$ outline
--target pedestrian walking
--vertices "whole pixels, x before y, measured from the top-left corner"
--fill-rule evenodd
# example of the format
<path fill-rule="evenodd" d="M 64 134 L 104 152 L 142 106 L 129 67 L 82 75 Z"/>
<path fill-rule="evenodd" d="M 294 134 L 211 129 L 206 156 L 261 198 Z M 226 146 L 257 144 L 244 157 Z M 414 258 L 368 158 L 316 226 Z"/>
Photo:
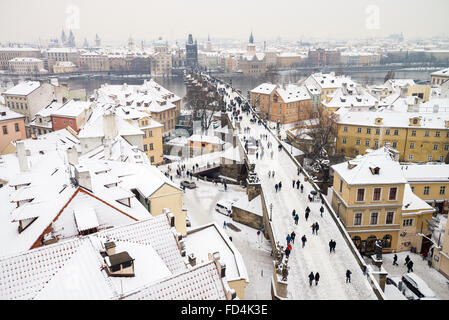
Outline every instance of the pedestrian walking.
<path fill-rule="evenodd" d="M 324 208 L 322 205 L 320 208 L 320 210 L 321 218 L 323 216 Z"/>
<path fill-rule="evenodd" d="M 316 223 L 313 223 L 311 227 L 312 227 L 312 234 L 315 234 L 316 227 Z"/>
<path fill-rule="evenodd" d="M 282 186 L 282 182 L 279 182 L 279 192 L 281 190 Z"/>
<path fill-rule="evenodd" d="M 413 261 L 411 260 L 409 260 L 408 264 L 407 262 L 407 267 L 408 271 L 406 272 L 410 273 L 408 272 L 413 272 Z"/>
<path fill-rule="evenodd" d="M 275 175 L 275 171 L 273 170 L 272 175 L 273 179 Z"/>
<path fill-rule="evenodd" d="M 303 249 L 307 240 L 306 235 L 303 235 L 301 239 L 302 241 L 302 247 Z"/>
<path fill-rule="evenodd" d="M 294 218 L 296 214 L 296 210 L 294 208 L 292 212 L 292 217 Z"/>
<path fill-rule="evenodd" d="M 285 252 L 286 257 L 288 260 L 290 253 L 290 251 L 288 247 L 287 247 L 284 252 Z"/>
<path fill-rule="evenodd" d="M 296 233 L 293 231 L 292 230 L 291 237 L 291 238 L 293 244 L 296 236 Z"/>
<path fill-rule="evenodd" d="M 291 253 L 292 250 L 292 244 L 290 243 L 288 243 L 287 247 Z"/>
<path fill-rule="evenodd" d="M 270 179 L 271 177 L 271 170 L 269 170 L 268 175 Z"/>
<path fill-rule="evenodd" d="M 309 212 L 307 210 L 305 213 L 305 218 L 307 222 L 309 216 Z"/>
<path fill-rule="evenodd" d="M 298 190 L 300 186 L 300 182 L 298 179 L 296 182 L 296 187 Z"/>
<path fill-rule="evenodd" d="M 346 283 L 349 283 L 347 282 L 351 283 L 351 276 L 352 272 L 348 269 L 346 272 Z"/>
<path fill-rule="evenodd" d="M 405 261 L 404 265 L 407 265 L 409 263 L 410 259 L 409 255 L 407 255 L 405 259 Z"/>
<path fill-rule="evenodd" d="M 311 272 L 308 277 L 309 277 L 309 281 L 310 287 L 312 286 L 313 282 L 313 281 L 315 278 L 314 274 L 312 273 L 314 272 Z"/>
<path fill-rule="evenodd" d="M 297 213 L 294 218 L 295 224 L 296 225 L 298 225 L 299 217 L 299 216 Z"/>
<path fill-rule="evenodd" d="M 271 159 L 273 159 L 274 152 L 272 150 L 270 154 L 271 155 Z"/>
<path fill-rule="evenodd" d="M 300 170 L 301 169 L 297 168 L 297 173 L 298 177 L 300 174 Z"/>
<path fill-rule="evenodd" d="M 333 239 L 332 246 L 332 252 L 334 252 L 335 254 L 336 243 L 335 239 L 334 241 Z"/>
<path fill-rule="evenodd" d="M 318 235 L 319 225 L 317 221 L 315 224 L 315 234 Z"/>
<path fill-rule="evenodd" d="M 320 278 L 320 276 L 318 272 L 316 272 L 315 275 L 315 285 L 317 285 Z"/>
<path fill-rule="evenodd" d="M 329 242 L 329 248 L 331 254 L 332 252 L 333 244 L 333 240 L 331 239 Z"/>
<path fill-rule="evenodd" d="M 292 187 L 295 188 L 296 181 L 294 179 L 292 182 Z"/>
<path fill-rule="evenodd" d="M 223 226 L 224 229 L 226 229 L 227 225 L 226 221 L 224 221 Z"/>
<path fill-rule="evenodd" d="M 303 193 L 304 188 L 303 184 L 300 185 L 301 193 Z"/>
<path fill-rule="evenodd" d="M 288 245 L 290 243 L 291 239 L 291 237 L 289 233 L 286 238 L 287 244 Z"/>
<path fill-rule="evenodd" d="M 275 188 L 277 194 L 278 191 L 278 184 L 275 184 Z"/>
<path fill-rule="evenodd" d="M 258 152 L 256 152 L 256 159 L 258 159 Z"/>
<path fill-rule="evenodd" d="M 396 253 L 393 258 L 393 265 L 394 265 L 398 266 L 397 259 L 398 261 L 398 257 Z"/>

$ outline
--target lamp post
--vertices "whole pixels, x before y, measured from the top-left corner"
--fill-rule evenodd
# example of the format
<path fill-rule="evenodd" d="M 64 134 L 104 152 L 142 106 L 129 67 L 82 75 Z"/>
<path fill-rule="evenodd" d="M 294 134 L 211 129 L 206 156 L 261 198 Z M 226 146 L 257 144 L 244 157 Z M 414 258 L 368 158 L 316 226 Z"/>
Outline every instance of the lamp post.
<path fill-rule="evenodd" d="M 273 205 L 274 204 L 270 203 L 270 221 L 272 221 L 272 213 Z"/>

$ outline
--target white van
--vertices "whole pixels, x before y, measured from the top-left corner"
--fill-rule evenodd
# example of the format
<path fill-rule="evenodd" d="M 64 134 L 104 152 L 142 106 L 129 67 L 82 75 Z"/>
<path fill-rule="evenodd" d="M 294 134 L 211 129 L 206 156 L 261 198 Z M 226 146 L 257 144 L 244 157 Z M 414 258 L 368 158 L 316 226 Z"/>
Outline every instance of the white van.
<path fill-rule="evenodd" d="M 402 283 L 413 293 L 414 299 L 419 299 L 423 300 L 428 299 L 430 300 L 437 299 L 436 295 L 420 277 L 414 273 L 407 273 L 402 276 Z"/>
<path fill-rule="evenodd" d="M 215 209 L 218 212 L 227 216 L 231 216 L 232 214 L 232 206 L 233 202 L 228 200 L 221 200 L 217 202 Z"/>

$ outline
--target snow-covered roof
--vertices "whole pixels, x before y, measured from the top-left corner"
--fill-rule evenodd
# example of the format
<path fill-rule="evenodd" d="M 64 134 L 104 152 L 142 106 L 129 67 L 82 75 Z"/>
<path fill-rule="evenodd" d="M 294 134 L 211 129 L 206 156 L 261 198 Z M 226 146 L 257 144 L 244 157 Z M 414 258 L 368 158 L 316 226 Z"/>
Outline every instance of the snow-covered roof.
<path fill-rule="evenodd" d="M 402 209 L 402 214 L 403 216 L 407 215 L 407 212 L 412 212 L 410 213 L 414 215 L 418 213 L 422 213 L 431 212 L 435 211 L 435 209 L 423 200 L 413 193 L 409 184 L 405 184 Z"/>
<path fill-rule="evenodd" d="M 401 168 L 406 178 L 409 183 L 418 182 L 430 182 L 428 181 L 437 182 L 449 182 L 449 164 L 440 163 L 442 164 L 412 164 L 402 165 Z"/>
<path fill-rule="evenodd" d="M 40 87 L 40 82 L 38 81 L 24 81 L 9 89 L 4 92 L 3 91 L 3 95 L 17 95 L 26 96 Z"/>
<path fill-rule="evenodd" d="M 229 240 L 229 236 L 225 234 L 222 230 L 215 222 L 214 223 L 190 230 L 185 238 L 186 250 L 187 255 L 193 253 L 197 259 L 197 263 L 204 263 L 209 260 L 208 255 L 218 251 L 220 254 L 220 261 L 226 262 L 226 277 L 228 281 L 238 280 L 242 279 L 249 282 L 249 278 L 243 259 L 241 255 L 233 243 Z"/>
<path fill-rule="evenodd" d="M 262 208 L 262 204 L 261 200 L 260 195 L 250 201 L 249 202 L 247 197 L 244 197 L 238 201 L 232 204 L 232 206 L 241 209 L 255 214 L 261 216 L 263 216 Z"/>
<path fill-rule="evenodd" d="M 262 84 L 250 91 L 253 93 L 264 94 L 270 94 L 272 93 L 275 88 L 276 90 L 277 85 L 269 83 L 262 83 Z"/>
<path fill-rule="evenodd" d="M 438 76 L 449 77 L 449 68 L 447 68 L 431 73 L 431 76 Z"/>
<path fill-rule="evenodd" d="M 78 231 L 85 231 L 90 229 L 97 228 L 99 225 L 98 219 L 94 209 L 90 207 L 86 207 L 88 208 L 79 208 L 75 210 L 74 211 L 74 216 Z"/>
<path fill-rule="evenodd" d="M 103 137 L 105 133 L 104 132 L 104 128 L 103 113 L 98 113 L 100 114 L 96 114 L 96 118 L 93 114 L 94 118 L 87 122 L 85 126 L 81 130 L 78 135 L 80 139 L 84 138 Z M 134 126 L 130 124 L 122 118 L 115 116 L 115 120 L 117 131 L 120 136 L 142 135 L 144 134 L 139 128 Z"/>
<path fill-rule="evenodd" d="M 359 155 L 354 159 L 332 166 L 333 169 L 348 185 L 384 184 L 402 184 L 407 182 L 398 162 L 393 160 L 389 152 L 384 148 L 379 149 L 368 153 L 364 155 Z M 372 171 L 376 168 L 380 168 L 379 172 L 377 175 Z"/>
<path fill-rule="evenodd" d="M 221 144 L 225 143 L 218 137 L 214 136 L 202 135 L 198 135 L 196 134 L 191 136 L 186 140 L 194 142 L 203 142 L 213 144 Z"/>
<path fill-rule="evenodd" d="M 11 110 L 7 107 L 0 106 L 0 122 L 7 121 L 15 119 L 25 118 L 25 116 Z"/>
<path fill-rule="evenodd" d="M 29 57 L 19 57 L 17 58 L 15 58 L 8 61 L 10 62 L 44 62 L 41 59 Z"/>
<path fill-rule="evenodd" d="M 59 108 L 52 112 L 52 115 L 56 116 L 67 117 L 76 117 L 88 109 L 92 106 L 91 102 L 80 101 L 70 100 Z"/>

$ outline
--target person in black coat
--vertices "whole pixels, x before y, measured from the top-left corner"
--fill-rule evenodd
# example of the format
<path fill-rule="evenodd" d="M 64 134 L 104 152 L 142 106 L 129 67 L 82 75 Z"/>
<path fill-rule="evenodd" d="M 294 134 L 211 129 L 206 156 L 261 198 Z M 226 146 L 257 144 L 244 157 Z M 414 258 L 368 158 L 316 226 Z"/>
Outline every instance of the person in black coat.
<path fill-rule="evenodd" d="M 407 255 L 405 259 L 405 261 L 404 265 L 407 265 L 409 263 L 410 259 L 409 255 Z"/>
<path fill-rule="evenodd" d="M 315 278 L 314 274 L 312 273 L 314 272 L 311 272 L 308 277 L 309 277 L 309 283 L 311 287 L 313 283 L 313 281 Z"/>
<path fill-rule="evenodd" d="M 307 210 L 305 213 L 305 218 L 307 222 L 309 216 L 309 212 Z"/>
<path fill-rule="evenodd" d="M 318 222 L 316 222 L 315 225 L 315 234 L 317 235 L 318 234 L 319 226 Z"/>
<path fill-rule="evenodd" d="M 322 205 L 320 208 L 321 218 L 323 216 L 324 208 Z"/>
<path fill-rule="evenodd" d="M 294 231 L 292 231 L 291 236 L 292 243 L 294 243 L 294 242 L 296 235 Z"/>
<path fill-rule="evenodd" d="M 406 272 L 410 273 L 408 272 L 413 272 L 413 262 L 414 261 L 410 260 L 409 261 L 407 264 L 408 271 Z"/>
<path fill-rule="evenodd" d="M 277 183 L 276 185 L 275 183 L 275 188 L 276 194 L 278 192 L 278 188 L 279 188 Z"/>
<path fill-rule="evenodd" d="M 296 181 L 294 180 L 292 180 L 292 187 L 295 188 Z"/>
<path fill-rule="evenodd" d="M 397 259 L 398 261 L 398 257 L 397 254 L 395 254 L 393 260 L 393 265 L 394 265 L 398 266 Z"/>
<path fill-rule="evenodd" d="M 281 190 L 282 186 L 282 182 L 279 182 L 279 192 Z"/>
<path fill-rule="evenodd" d="M 333 241 L 332 238 L 329 242 L 329 246 L 330 252 L 331 254 L 333 246 Z"/>
<path fill-rule="evenodd" d="M 352 272 L 348 269 L 346 272 L 346 283 L 349 283 L 347 282 L 351 283 L 351 276 Z"/>
<path fill-rule="evenodd" d="M 301 239 L 302 241 L 302 246 L 304 249 L 305 244 L 307 240 L 306 236 L 304 234 Z"/>
<path fill-rule="evenodd" d="M 317 285 L 320 278 L 320 276 L 318 272 L 316 272 L 315 277 L 315 285 Z"/>
<path fill-rule="evenodd" d="M 302 184 L 300 185 L 301 193 L 303 193 L 304 187 Z"/>
<path fill-rule="evenodd" d="M 296 214 L 296 210 L 294 208 L 292 212 L 292 217 L 294 218 Z"/>
<path fill-rule="evenodd" d="M 290 252 L 290 251 L 288 247 L 287 247 L 284 252 L 285 252 L 286 257 L 288 260 Z"/>
<path fill-rule="evenodd" d="M 300 185 L 300 181 L 298 180 L 297 179 L 296 184 L 297 189 L 299 189 Z"/>

